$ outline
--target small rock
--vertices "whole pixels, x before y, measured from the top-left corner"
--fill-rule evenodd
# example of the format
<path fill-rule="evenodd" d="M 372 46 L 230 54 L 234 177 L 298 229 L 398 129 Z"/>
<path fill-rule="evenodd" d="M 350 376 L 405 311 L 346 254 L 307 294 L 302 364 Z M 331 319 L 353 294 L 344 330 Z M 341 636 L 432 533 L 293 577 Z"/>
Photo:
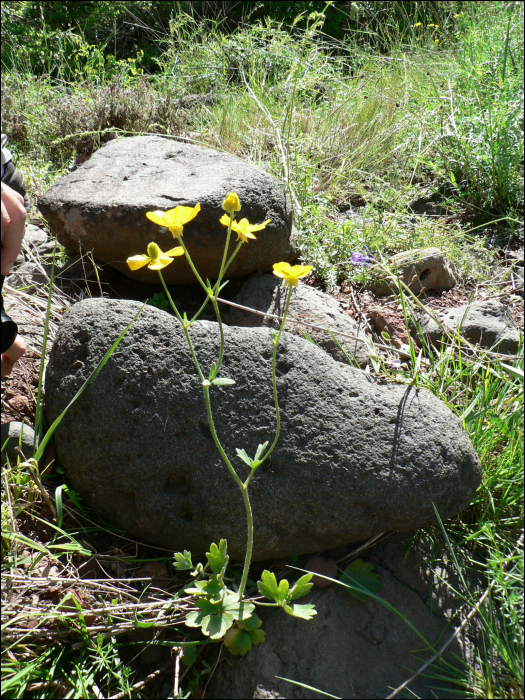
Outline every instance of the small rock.
<path fill-rule="evenodd" d="M 390 270 L 399 274 L 401 280 L 416 294 L 424 290 L 441 289 L 451 289 L 457 284 L 455 273 L 452 266 L 445 258 L 441 250 L 431 247 L 431 248 L 411 250 L 394 256 L 386 262 Z M 391 294 L 394 286 L 393 282 L 385 279 L 369 283 L 367 287 L 376 294 L 382 296 Z"/>
<path fill-rule="evenodd" d="M 168 579 L 168 572 L 167 567 L 159 562 L 148 562 L 140 569 L 135 574 L 136 578 L 166 579 Z M 167 583 L 164 580 L 163 583 Z"/>
<path fill-rule="evenodd" d="M 14 262 L 12 267 L 12 271 L 14 272 L 19 269 L 22 265 L 24 265 L 26 261 L 26 258 L 23 252 L 21 250 L 17 256 Z"/>
<path fill-rule="evenodd" d="M 208 552 L 210 543 L 226 537 L 232 560 L 243 560 L 246 546 L 246 515 L 242 495 L 221 459 L 209 430 L 201 384 L 179 322 L 161 310 L 132 301 L 93 299 L 74 304 L 64 316 L 46 370 L 46 417 L 50 425 L 61 413 L 117 337 L 141 308 L 142 312 L 95 380 L 65 415 L 54 436 L 56 453 L 71 485 L 98 514 L 139 539 L 175 551 L 190 549 L 196 557 Z M 254 561 L 321 551 L 390 530 L 408 530 L 436 522 L 434 506 L 443 518 L 451 517 L 469 505 L 482 478 L 479 460 L 463 428 L 451 411 L 427 390 L 373 381 L 365 373 L 338 362 L 306 340 L 283 332 L 276 363 L 281 423 L 280 439 L 269 461 L 258 470 L 249 489 L 255 524 Z M 215 428 L 231 458 L 239 447 L 254 455 L 259 444 L 275 436 L 275 411 L 272 387 L 272 338 L 268 328 L 224 327 L 225 351 L 221 376 L 234 378 L 236 385 L 211 390 Z M 205 321 L 190 328 L 195 350 L 205 372 L 217 360 L 220 340 L 218 324 Z M 235 457 L 241 478 L 246 478 L 249 467 Z"/>
<path fill-rule="evenodd" d="M 380 334 L 384 332 L 388 334 L 392 343 L 396 348 L 400 349 L 409 344 L 409 339 L 403 315 L 395 312 L 391 307 L 377 307 L 369 313 L 369 318 L 374 325 L 377 332 Z"/>
<path fill-rule="evenodd" d="M 78 574 L 79 578 L 89 579 L 108 578 L 106 573 L 96 558 L 94 557 L 81 563 L 78 567 Z"/>
<path fill-rule="evenodd" d="M 13 422 L 2 424 L 1 429 L 1 441 L 2 447 L 1 460 L 4 465 L 8 459 L 11 464 L 16 464 L 19 456 L 14 447 L 19 447 L 27 458 L 32 457 L 33 453 L 35 434 L 33 429 L 28 425 L 14 420 Z M 7 439 L 7 444 L 5 448 L 3 446 Z"/>
<path fill-rule="evenodd" d="M 515 263 L 519 267 L 524 268 L 524 252 L 523 248 L 512 251 L 506 251 L 506 258 Z"/>
<path fill-rule="evenodd" d="M 292 295 L 286 327 L 288 332 L 301 337 L 305 333 L 336 360 L 347 363 L 344 353 L 340 350 L 328 332 L 321 329 L 328 328 L 333 332 L 337 340 L 349 356 L 354 356 L 359 366 L 366 366 L 369 360 L 365 335 L 356 322 L 345 314 L 338 302 L 327 294 L 303 284 L 296 287 Z M 246 281 L 232 301 L 243 306 L 282 317 L 284 313 L 288 290 L 279 278 L 273 275 L 255 275 Z M 228 325 L 242 327 L 270 327 L 277 329 L 281 326 L 279 321 L 254 314 L 231 306 L 224 314 L 224 320 Z M 317 329 L 293 322 L 301 321 L 322 327 Z M 356 339 L 340 336 L 337 332 L 352 336 Z"/>
<path fill-rule="evenodd" d="M 26 224 L 26 228 L 24 238 L 25 242 L 34 246 L 38 248 L 39 246 L 48 242 L 48 235 L 43 229 L 38 226 L 31 224 Z"/>
<path fill-rule="evenodd" d="M 333 582 L 322 577 L 336 578 L 338 571 L 336 562 L 332 559 L 326 559 L 320 556 L 311 558 L 305 565 L 304 568 L 311 573 L 320 574 L 323 576 L 314 575 L 311 580 L 315 587 L 324 588 L 330 586 Z"/>
<path fill-rule="evenodd" d="M 19 394 L 10 399 L 8 403 L 14 410 L 21 414 L 27 414 L 30 409 L 30 404 L 29 399 L 25 395 Z"/>
<path fill-rule="evenodd" d="M 475 302 L 471 304 L 436 312 L 437 318 L 451 331 L 455 333 L 460 325 L 460 334 L 472 344 L 488 349 L 492 349 L 505 354 L 514 354 L 518 348 L 521 334 L 515 325 L 511 312 L 497 300 L 487 299 L 487 300 Z M 443 334 L 441 327 L 433 320 L 426 315 L 421 324 L 422 330 L 434 344 L 439 343 Z"/>
<path fill-rule="evenodd" d="M 37 246 L 37 251 L 40 256 L 53 254 L 56 250 L 57 254 L 60 249 L 60 245 L 57 245 L 54 240 L 49 240 Z M 55 272 L 56 275 L 56 269 Z"/>
<path fill-rule="evenodd" d="M 12 274 L 6 278 L 6 283 L 14 289 L 24 289 L 40 285 L 44 285 L 48 284 L 48 277 L 44 274 L 36 263 L 31 262 L 27 262 L 22 265 Z M 51 266 L 45 265 L 43 268 L 49 276 L 51 270 Z"/>
<path fill-rule="evenodd" d="M 176 245 L 169 230 L 154 224 L 146 218 L 146 212 L 202 204 L 199 215 L 184 227 L 184 241 L 202 278 L 217 279 L 226 239 L 226 228 L 218 221 L 223 214 L 222 203 L 228 192 L 238 192 L 242 206 L 239 218 L 248 218 L 253 225 L 272 220 L 256 239 L 243 246 L 227 272 L 228 277 L 244 276 L 259 271 L 269 271 L 276 261 L 293 261 L 298 254 L 293 242 L 292 211 L 282 186 L 263 170 L 230 155 L 199 146 L 183 143 L 157 136 L 136 136 L 112 140 L 103 146 L 86 162 L 52 186 L 39 201 L 39 208 L 59 242 L 72 251 L 92 251 L 95 257 L 110 264 L 130 278 L 160 285 L 158 273 L 145 267 L 132 272 L 126 263 L 127 257 L 145 253 L 149 243 L 154 240 L 165 252 Z M 162 273 L 167 284 L 195 284 L 195 277 L 184 256 L 176 258 Z M 235 248 L 235 233 L 231 242 L 231 253 Z"/>
<path fill-rule="evenodd" d="M 419 216 L 425 216 L 433 218 L 444 216 L 452 213 L 451 207 L 443 205 L 440 194 L 436 194 L 429 197 L 421 197 L 413 201 L 408 208 L 415 214 Z"/>

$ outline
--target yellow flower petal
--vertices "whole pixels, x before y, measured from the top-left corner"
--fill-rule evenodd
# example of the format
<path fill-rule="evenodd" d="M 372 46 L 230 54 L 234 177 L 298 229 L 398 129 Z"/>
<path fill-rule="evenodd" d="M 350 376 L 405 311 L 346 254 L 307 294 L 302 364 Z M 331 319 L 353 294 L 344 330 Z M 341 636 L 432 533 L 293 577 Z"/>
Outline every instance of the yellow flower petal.
<path fill-rule="evenodd" d="M 277 263 L 273 265 L 273 274 L 285 280 L 286 284 L 293 286 L 297 286 L 299 278 L 306 276 L 313 268 L 310 266 L 302 266 L 300 265 L 292 266 L 288 263 L 283 262 L 281 263 Z"/>
<path fill-rule="evenodd" d="M 153 212 L 147 212 L 146 217 L 153 222 L 161 226 L 168 227 L 169 225 L 165 217 L 165 212 L 157 210 Z"/>
<path fill-rule="evenodd" d="M 220 222 L 222 224 L 228 227 L 230 224 L 230 217 L 227 215 L 229 214 L 225 214 L 221 217 Z"/>
<path fill-rule="evenodd" d="M 166 256 L 173 257 L 180 256 L 184 255 L 184 249 L 180 246 L 170 250 L 163 254 Z"/>
<path fill-rule="evenodd" d="M 280 262 L 282 263 L 277 263 L 273 265 L 273 268 L 276 273 L 278 272 L 281 273 L 288 272 L 290 269 L 290 264 L 285 262 Z"/>
<path fill-rule="evenodd" d="M 255 225 L 250 225 L 250 231 L 252 232 L 261 230 L 267 226 L 267 224 L 271 222 L 269 219 L 267 220 L 261 224 Z"/>
<path fill-rule="evenodd" d="M 154 270 L 158 270 L 162 269 L 168 265 L 173 262 L 173 258 L 169 257 L 163 254 L 157 259 L 151 261 L 147 268 Z"/>
<path fill-rule="evenodd" d="M 168 227 L 175 227 L 182 226 L 194 219 L 201 210 L 200 203 L 199 203 L 194 207 L 178 206 L 175 208 L 165 212 L 165 218 Z"/>
<path fill-rule="evenodd" d="M 145 255 L 136 255 L 138 256 L 133 256 L 127 259 L 127 263 L 132 271 L 139 269 L 149 263 L 152 259 Z"/>

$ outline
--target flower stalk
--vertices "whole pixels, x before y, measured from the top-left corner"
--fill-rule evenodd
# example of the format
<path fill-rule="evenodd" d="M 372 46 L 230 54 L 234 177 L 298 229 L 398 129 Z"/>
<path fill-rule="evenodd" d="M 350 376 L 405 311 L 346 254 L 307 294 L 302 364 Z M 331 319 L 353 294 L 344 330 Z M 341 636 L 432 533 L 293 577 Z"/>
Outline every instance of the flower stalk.
<path fill-rule="evenodd" d="M 183 226 L 195 217 L 201 209 L 199 203 L 194 207 L 179 207 L 166 212 L 148 212 L 147 217 L 155 223 L 168 228 L 179 243 L 178 247 L 163 254 L 157 243 L 149 243 L 147 255 L 133 256 L 127 260 L 132 271 L 144 266 L 157 270 L 168 301 L 183 329 L 203 390 L 209 426 L 213 440 L 221 457 L 242 493 L 247 519 L 247 542 L 244 566 L 240 584 L 237 593 L 239 604 L 243 601 L 253 550 L 253 515 L 248 492 L 250 484 L 258 468 L 270 457 L 278 442 L 280 433 L 280 417 L 276 377 L 276 366 L 277 350 L 286 322 L 293 290 L 299 279 L 311 271 L 311 267 L 298 265 L 292 266 L 285 262 L 274 264 L 274 274 L 283 279 L 285 284 L 289 288 L 284 315 L 278 333 L 272 330 L 273 338 L 272 380 L 276 417 L 276 431 L 274 440 L 269 450 L 262 455 L 268 443 L 259 446 L 255 459 L 249 458 L 244 451 L 237 450 L 239 457 L 252 468 L 244 483 L 228 456 L 216 431 L 211 405 L 210 390 L 214 383 L 218 385 L 234 384 L 233 380 L 217 377 L 224 358 L 224 331 L 217 300 L 224 275 L 243 245 L 255 237 L 254 232 L 262 230 L 271 220 L 254 226 L 246 219 L 235 221 L 235 213 L 241 210 L 239 198 L 235 193 L 229 193 L 223 203 L 223 208 L 227 213 L 220 220 L 227 228 L 226 242 L 218 277 L 214 285 L 204 282 L 199 274 L 183 241 Z M 172 299 L 161 271 L 166 266 L 176 257 L 185 256 L 196 278 L 206 294 L 206 299 L 192 319 L 183 318 Z M 194 349 L 190 334 L 190 328 L 203 311 L 208 301 L 212 302 L 219 326 L 220 346 L 218 361 L 210 370 L 209 379 L 205 378 Z M 238 244 L 229 259 L 228 254 L 232 231 L 238 234 Z"/>

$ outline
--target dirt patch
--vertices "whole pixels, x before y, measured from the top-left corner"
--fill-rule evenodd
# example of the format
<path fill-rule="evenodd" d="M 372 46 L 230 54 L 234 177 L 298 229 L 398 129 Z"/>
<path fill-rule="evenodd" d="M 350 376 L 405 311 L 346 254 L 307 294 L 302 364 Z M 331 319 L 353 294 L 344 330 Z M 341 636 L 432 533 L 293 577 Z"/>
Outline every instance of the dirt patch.
<path fill-rule="evenodd" d="M 40 364 L 39 354 L 29 349 L 25 356 L 17 363 L 9 376 L 3 381 L 1 391 L 2 413 L 2 424 L 14 421 L 20 421 L 29 425 L 34 426 Z"/>

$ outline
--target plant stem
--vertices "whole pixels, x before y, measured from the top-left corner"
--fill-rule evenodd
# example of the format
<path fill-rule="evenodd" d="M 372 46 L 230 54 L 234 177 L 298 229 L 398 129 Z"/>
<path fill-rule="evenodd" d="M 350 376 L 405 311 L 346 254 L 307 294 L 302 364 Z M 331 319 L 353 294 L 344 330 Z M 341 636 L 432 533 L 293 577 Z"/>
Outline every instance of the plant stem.
<path fill-rule="evenodd" d="M 241 240 L 238 244 L 236 249 L 227 262 L 224 268 L 223 274 L 224 274 L 239 251 L 243 243 Z M 218 288 L 216 293 L 218 295 L 219 291 Z"/>
<path fill-rule="evenodd" d="M 227 255 L 231 234 L 234 213 L 232 211 L 229 215 L 229 222 L 226 242 L 225 246 L 219 274 L 214 290 L 215 297 L 217 296 L 220 285 L 221 280 L 224 273 Z"/>
<path fill-rule="evenodd" d="M 259 466 L 256 468 L 259 468 L 266 459 L 270 456 L 277 444 L 280 432 L 280 414 L 279 410 L 277 389 L 276 382 L 276 358 L 278 345 L 286 322 L 288 311 L 293 289 L 294 288 L 290 285 L 284 314 L 280 329 L 276 339 L 274 339 L 274 348 L 272 366 L 272 371 L 273 389 L 276 414 L 276 433 L 274 441 L 266 454 L 261 458 Z M 248 477 L 248 482 L 249 484 L 250 477 Z"/>
<path fill-rule="evenodd" d="M 220 336 L 220 349 L 219 356 L 216 368 L 214 373 L 213 378 L 218 375 L 222 362 L 224 353 L 224 334 L 222 321 L 216 298 L 214 295 L 211 299 L 216 315 L 219 326 Z"/>
<path fill-rule="evenodd" d="M 238 592 L 240 602 L 242 600 L 248 576 L 251 561 L 253 545 L 253 517 L 248 494 L 248 488 L 243 486 L 242 491 L 245 504 L 248 522 L 248 538 L 243 573 Z"/>
<path fill-rule="evenodd" d="M 189 335 L 188 326 L 189 322 L 184 320 L 181 316 L 173 301 L 163 278 L 162 274 L 160 270 L 158 270 L 158 273 L 165 291 L 167 297 L 177 317 L 183 328 L 194 362 L 195 366 L 200 377 L 203 382 L 205 379 L 199 364 Z"/>
<path fill-rule="evenodd" d="M 201 285 L 208 295 L 208 288 L 202 279 L 197 271 L 187 250 L 181 237 L 179 237 L 178 240 L 185 253 L 185 256 L 194 274 Z"/>
<path fill-rule="evenodd" d="M 204 393 L 209 424 L 212 436 L 217 448 L 233 477 L 241 490 L 245 505 L 248 522 L 248 537 L 244 568 L 242 577 L 238 592 L 240 601 L 242 599 L 248 576 L 249 566 L 250 566 L 253 546 L 253 517 L 247 489 L 238 475 L 226 454 L 219 440 L 215 428 L 211 408 L 209 394 L 209 386 L 203 386 Z"/>

